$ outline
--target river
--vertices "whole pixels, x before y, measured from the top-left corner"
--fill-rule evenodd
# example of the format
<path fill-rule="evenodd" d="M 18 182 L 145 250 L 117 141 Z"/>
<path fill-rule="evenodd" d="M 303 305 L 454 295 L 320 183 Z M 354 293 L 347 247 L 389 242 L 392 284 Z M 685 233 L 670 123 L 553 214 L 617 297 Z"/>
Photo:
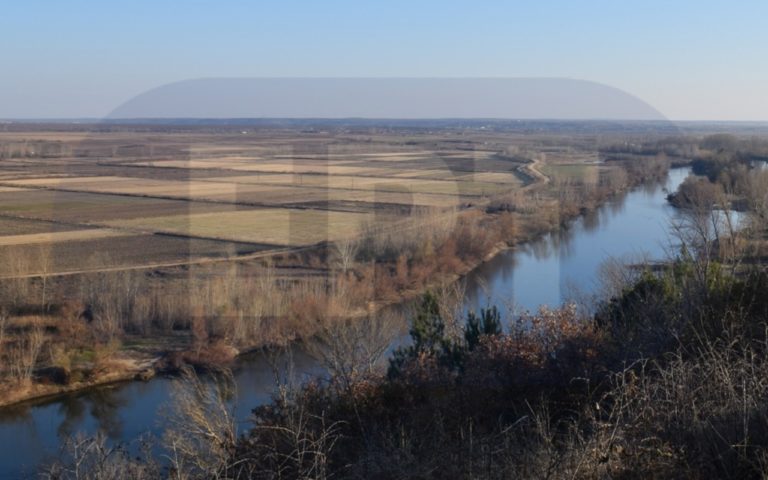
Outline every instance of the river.
<path fill-rule="evenodd" d="M 670 245 L 669 226 L 674 211 L 666 202 L 666 191 L 674 191 L 688 174 L 689 169 L 672 169 L 665 184 L 644 185 L 610 201 L 595 211 L 574 221 L 567 228 L 517 249 L 504 252 L 475 270 L 466 279 L 466 308 L 476 309 L 494 304 L 505 310 L 534 310 L 541 304 L 558 305 L 570 299 L 582 299 L 598 291 L 600 266 L 608 257 L 635 262 L 638 258 L 664 259 Z M 0 410 L 0 479 L 34 477 L 39 465 L 58 455 L 63 438 L 76 433 L 92 434 L 100 430 L 112 441 L 134 441 L 144 434 L 163 435 L 163 406 L 169 402 L 172 392 L 172 379 L 159 377 L 149 382 L 135 382 L 103 387 L 57 397 L 51 400 Z M 238 419 L 242 431 L 248 428 L 247 418 L 252 407 L 269 401 L 274 384 L 273 368 L 262 355 L 251 355 L 239 362 L 236 368 Z M 320 369 L 311 358 L 299 351 L 293 354 L 294 371 L 303 376 L 315 375 Z"/>

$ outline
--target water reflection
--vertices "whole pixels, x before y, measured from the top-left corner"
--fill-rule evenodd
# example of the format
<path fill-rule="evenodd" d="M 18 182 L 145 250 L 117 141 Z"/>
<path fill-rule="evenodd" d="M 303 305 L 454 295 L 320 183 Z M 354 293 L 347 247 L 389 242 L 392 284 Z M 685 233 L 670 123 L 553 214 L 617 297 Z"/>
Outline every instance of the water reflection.
<path fill-rule="evenodd" d="M 0 409 L 0 426 L 7 424 L 14 423 L 31 422 L 32 420 L 30 409 L 27 405 L 15 405 L 10 407 Z"/>
<path fill-rule="evenodd" d="M 584 214 L 582 223 L 584 228 L 586 232 L 593 232 L 600 228 L 602 222 L 602 218 L 601 209 L 591 210 Z"/>
<path fill-rule="evenodd" d="M 64 417 L 57 429 L 57 433 L 60 438 L 64 438 L 67 436 L 76 432 L 76 428 L 83 420 L 87 411 L 85 403 L 78 398 L 70 396 L 63 397 L 59 404 L 58 413 Z"/>
<path fill-rule="evenodd" d="M 105 434 L 109 439 L 116 440 L 122 438 L 123 429 L 123 425 L 119 415 L 120 408 L 127 404 L 126 400 L 118 389 L 97 389 L 86 400 L 90 407 L 90 414 L 96 422 L 98 430 Z"/>
<path fill-rule="evenodd" d="M 629 255 L 660 259 L 666 256 L 669 241 L 668 227 L 673 210 L 666 202 L 666 191 L 674 191 L 689 173 L 689 169 L 673 169 L 666 182 L 649 183 L 627 194 L 619 196 L 592 212 L 579 218 L 566 227 L 539 240 L 497 257 L 479 268 L 467 278 L 467 309 L 478 310 L 491 304 L 500 305 L 512 304 L 521 309 L 534 310 L 543 304 L 556 306 L 570 299 L 585 299 L 597 291 L 599 265 L 607 258 L 621 258 Z"/>

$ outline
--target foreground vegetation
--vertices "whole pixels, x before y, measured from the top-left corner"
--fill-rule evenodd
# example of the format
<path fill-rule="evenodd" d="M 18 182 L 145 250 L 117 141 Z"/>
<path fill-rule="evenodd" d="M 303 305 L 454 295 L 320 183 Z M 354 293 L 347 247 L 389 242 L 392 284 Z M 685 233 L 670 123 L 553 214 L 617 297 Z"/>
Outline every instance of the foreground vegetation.
<path fill-rule="evenodd" d="M 468 317 L 458 335 L 453 334 L 434 296 L 424 296 L 413 318 L 410 345 L 395 352 L 384 375 L 347 350 L 326 357 L 335 374 L 329 382 L 312 383 L 297 389 L 284 388 L 272 404 L 255 409 L 252 428 L 239 437 L 228 403 L 232 379 L 224 373 L 204 382 L 189 372 L 176 400 L 177 415 L 164 440 L 171 459 L 171 470 L 148 456 L 139 461 L 94 439 L 82 440 L 72 459 L 93 478 L 377 478 L 681 478 L 762 478 L 768 467 L 768 413 L 764 402 L 768 375 L 765 364 L 768 272 L 759 269 L 736 279 L 715 262 L 703 268 L 695 257 L 683 256 L 662 272 L 643 271 L 621 286 L 619 295 L 602 304 L 594 316 L 583 317 L 574 306 L 528 314 L 506 324 L 495 308 Z M 50 470 L 51 478 L 79 478 L 66 460 Z"/>
<path fill-rule="evenodd" d="M 579 318 L 572 306 L 521 317 L 503 334 L 495 309 L 469 319 L 462 339 L 443 336 L 443 323 L 435 304 L 427 297 L 414 321 L 412 346 L 395 354 L 386 377 L 370 377 L 305 387 L 294 399 L 255 410 L 254 429 L 232 445 L 233 452 L 221 466 L 228 476 L 248 478 L 310 477 L 377 478 L 590 478 L 599 477 L 648 478 L 761 478 L 767 466 L 768 428 L 764 399 L 766 380 L 765 360 L 767 303 L 761 293 L 768 281 L 765 271 L 737 280 L 712 271 L 706 285 L 699 283 L 689 262 L 682 260 L 661 276 L 646 274 L 601 309 L 594 319 Z"/>

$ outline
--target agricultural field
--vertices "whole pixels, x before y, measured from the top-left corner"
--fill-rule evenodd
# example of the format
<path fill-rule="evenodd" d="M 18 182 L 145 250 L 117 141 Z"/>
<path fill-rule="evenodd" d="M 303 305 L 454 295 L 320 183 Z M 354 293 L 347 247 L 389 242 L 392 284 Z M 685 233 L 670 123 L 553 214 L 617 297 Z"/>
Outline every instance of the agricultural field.
<path fill-rule="evenodd" d="M 12 274 L 67 273 L 113 268 L 138 268 L 224 258 L 308 248 L 355 237 L 365 228 L 396 229 L 412 214 L 427 209 L 436 213 L 481 205 L 544 181 L 546 172 L 588 168 L 591 153 L 574 154 L 549 146 L 552 162 L 539 166 L 538 150 L 548 143 L 536 137 L 470 130 L 355 128 L 248 127 L 113 126 L 101 129 L 81 126 L 20 125 L 0 131 L 0 258 L 43 255 L 57 258 L 50 262 L 28 261 L 26 271 L 17 264 Z"/>
<path fill-rule="evenodd" d="M 356 235 L 369 216 L 363 213 L 354 213 L 315 209 L 311 210 L 273 208 L 211 213 L 157 217 L 149 217 L 127 220 L 105 222 L 115 229 L 138 229 L 156 232 L 170 233 L 182 236 L 202 238 L 211 238 L 256 243 L 265 243 L 284 246 L 304 246 L 326 241 L 332 241 Z"/>
<path fill-rule="evenodd" d="M 83 273 L 107 270 L 140 268 L 151 271 L 161 268 L 172 267 L 176 268 L 195 263 L 226 260 L 275 250 L 277 246 L 187 238 L 165 235 L 123 235 L 113 237 L 72 239 L 53 243 L 41 244 L 28 243 L 12 245 L 0 244 L 0 262 L 4 266 L 0 278 L 6 278 L 63 273 Z"/>

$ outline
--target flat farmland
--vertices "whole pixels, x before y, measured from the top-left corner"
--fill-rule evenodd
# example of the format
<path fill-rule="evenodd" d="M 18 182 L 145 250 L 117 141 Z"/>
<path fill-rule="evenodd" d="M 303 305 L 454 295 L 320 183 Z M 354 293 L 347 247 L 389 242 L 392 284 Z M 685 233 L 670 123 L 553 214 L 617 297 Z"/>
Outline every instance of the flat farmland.
<path fill-rule="evenodd" d="M 235 201 L 238 189 L 244 188 L 229 182 L 162 180 L 134 177 L 105 176 L 41 178 L 7 181 L 13 185 L 35 187 L 42 187 L 57 190 L 130 195 L 162 198 L 167 197 L 208 199 L 212 198 L 224 200 L 228 198 Z M 247 189 L 254 191 L 259 191 L 259 187 L 254 186 Z"/>
<path fill-rule="evenodd" d="M 129 165 L 156 168 L 199 170 L 228 170 L 240 172 L 302 174 L 343 175 L 416 178 L 451 179 L 459 172 L 473 173 L 480 167 L 479 163 L 490 162 L 490 157 L 486 152 L 468 157 L 466 153 L 456 154 L 447 154 L 443 152 L 410 152 L 412 153 L 350 154 L 314 154 L 261 156 L 247 157 L 215 156 L 180 159 L 162 159 L 149 161 L 133 162 Z M 501 170 L 510 170 L 514 165 L 502 165 Z M 415 166 L 404 169 L 403 162 L 407 162 Z"/>
<path fill-rule="evenodd" d="M 365 222 L 371 217 L 367 214 L 334 211 L 270 208 L 264 209 L 202 214 L 144 218 L 106 222 L 117 229 L 124 228 L 141 229 L 187 236 L 246 242 L 253 242 L 289 246 L 307 245 L 329 240 L 335 240 L 356 235 Z"/>
<path fill-rule="evenodd" d="M 559 163 L 557 164 L 547 164 L 541 170 L 544 174 L 554 179 L 558 179 L 562 181 L 580 181 L 593 184 L 597 182 L 599 177 L 600 171 L 608 168 L 597 165 L 574 163 Z M 552 188 L 556 188 L 555 184 Z"/>
<path fill-rule="evenodd" d="M 273 185 L 318 187 L 330 189 L 393 191 L 410 191 L 414 193 L 427 193 L 457 195 L 471 195 L 480 196 L 497 194 L 509 189 L 510 185 L 486 182 L 466 180 L 437 180 L 395 177 L 354 176 L 344 175 L 311 175 L 289 174 L 268 174 L 230 177 L 214 177 L 207 180 L 214 182 L 229 182 L 250 185 Z"/>
<path fill-rule="evenodd" d="M 81 227 L 53 222 L 34 220 L 22 218 L 0 216 L 0 230 L 3 236 L 16 235 L 24 235 L 46 233 L 52 233 L 66 231 L 79 230 Z"/>
<path fill-rule="evenodd" d="M 6 276 L 32 275 L 43 273 L 81 273 L 116 268 L 128 268 L 137 267 L 153 269 L 176 264 L 180 265 L 197 262 L 207 259 L 227 259 L 255 253 L 272 251 L 278 247 L 271 245 L 260 245 L 249 243 L 228 242 L 172 236 L 147 234 L 119 236 L 110 238 L 98 238 L 43 244 L 0 245 L 0 261 L 4 265 L 0 271 L 0 278 Z M 41 253 L 45 254 L 46 265 L 40 264 Z"/>
<path fill-rule="evenodd" d="M 285 160 L 281 162 L 258 162 L 254 159 L 239 161 L 220 159 L 199 160 L 192 159 L 188 160 L 169 160 L 153 162 L 136 162 L 131 165 L 146 166 L 157 168 L 198 169 L 217 169 L 247 172 L 276 173 L 287 173 L 306 174 L 310 173 L 336 175 L 383 175 L 395 173 L 392 168 L 357 166 L 352 166 L 341 164 L 333 164 L 318 162 L 300 162 L 293 160 Z"/>
<path fill-rule="evenodd" d="M 126 219 L 149 216 L 178 215 L 209 212 L 230 211 L 237 207 L 232 205 L 174 200 L 79 192 L 44 190 L 25 190 L 17 192 L 0 192 L 0 214 L 23 219 L 34 219 L 77 224 L 97 223 L 105 220 L 116 219 Z M 50 223 L 42 224 L 43 229 L 57 228 Z"/>
<path fill-rule="evenodd" d="M 0 236 L 0 246 L 17 245 L 46 244 L 70 241 L 86 240 L 108 238 L 122 236 L 126 236 L 125 232 L 112 229 L 91 228 L 91 229 L 74 230 L 50 232 L 28 234 L 8 235 Z"/>
<path fill-rule="evenodd" d="M 325 191 L 325 200 L 332 202 L 350 201 L 367 204 L 368 209 L 375 211 L 391 206 L 449 208 L 471 200 L 458 195 L 415 193 L 406 190 L 396 191 L 362 190 L 338 190 L 330 189 Z"/>
<path fill-rule="evenodd" d="M 36 131 L 45 127 L 32 126 L 33 131 L 1 132 L 0 145 L 0 249 L 10 255 L 25 255 L 48 243 L 57 258 L 54 270 L 113 268 L 190 261 L 207 256 L 230 258 L 245 253 L 278 251 L 306 247 L 357 235 L 362 227 L 374 221 L 395 226 L 402 216 L 423 208 L 452 210 L 482 203 L 522 187 L 531 180 L 518 172 L 529 161 L 504 155 L 509 141 L 502 136 L 484 135 L 481 141 L 452 132 L 380 131 L 353 134 L 345 128 L 330 128 L 317 131 L 288 127 L 240 130 L 235 127 L 117 127 L 100 131 Z"/>

